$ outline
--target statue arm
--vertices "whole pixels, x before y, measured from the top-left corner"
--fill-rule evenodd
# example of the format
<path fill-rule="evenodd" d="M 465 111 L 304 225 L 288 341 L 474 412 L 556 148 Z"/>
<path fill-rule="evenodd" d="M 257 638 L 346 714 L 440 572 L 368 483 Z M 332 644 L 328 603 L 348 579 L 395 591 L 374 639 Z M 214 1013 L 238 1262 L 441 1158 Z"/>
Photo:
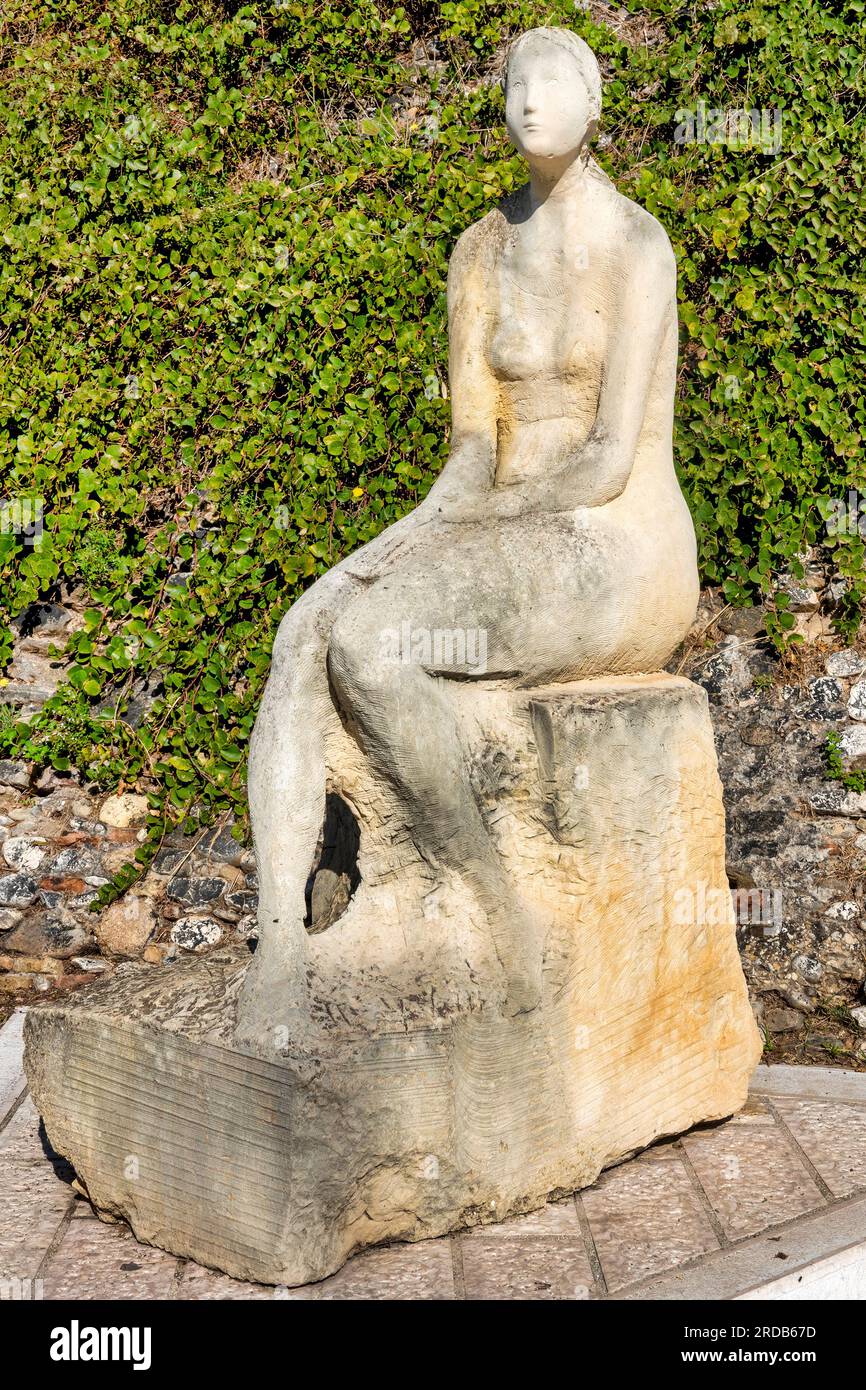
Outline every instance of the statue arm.
<path fill-rule="evenodd" d="M 570 466 L 577 491 L 584 493 L 577 505 L 600 506 L 622 494 L 631 473 L 644 420 L 650 386 L 670 318 L 671 306 L 676 317 L 676 261 L 666 234 L 655 222 L 643 234 L 630 270 L 620 287 L 609 348 L 603 371 L 596 419 L 586 444 Z"/>
<path fill-rule="evenodd" d="M 496 462 L 498 387 L 487 362 L 485 337 L 488 316 L 484 272 L 485 228 L 477 223 L 460 236 L 449 263 L 447 291 L 449 342 L 449 377 L 452 419 L 451 446 L 448 459 L 421 507 L 450 520 L 469 519 L 477 504 L 492 493 Z"/>

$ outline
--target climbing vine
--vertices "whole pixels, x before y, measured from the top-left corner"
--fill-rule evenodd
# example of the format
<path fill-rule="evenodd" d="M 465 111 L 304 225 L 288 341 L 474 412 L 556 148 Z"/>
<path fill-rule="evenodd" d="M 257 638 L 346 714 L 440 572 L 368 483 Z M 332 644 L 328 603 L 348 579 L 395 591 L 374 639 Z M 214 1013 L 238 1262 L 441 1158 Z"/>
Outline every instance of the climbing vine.
<path fill-rule="evenodd" d="M 863 543 L 857 525 L 829 527 L 833 505 L 863 487 L 866 66 L 864 0 L 720 0 L 711 4 L 500 3 L 279 0 L 269 4 L 174 0 L 7 0 L 0 44 L 0 500 L 41 514 L 41 535 L 0 526 L 0 672 L 11 656 L 14 616 L 67 581 L 84 587 L 89 605 L 62 689 L 29 724 L 0 717 L 0 752 L 147 788 L 159 821 L 244 809 L 245 752 L 280 616 L 308 583 L 419 501 L 447 455 L 445 269 L 456 236 L 523 177 L 503 134 L 500 77 L 508 36 L 538 22 L 566 24 L 591 42 L 604 68 L 606 104 L 597 156 L 622 190 L 652 210 L 669 230 L 678 258 L 682 332 L 675 456 L 698 530 L 702 571 L 734 604 L 753 601 L 812 544 L 826 546 L 841 577 L 836 618 L 845 631 L 857 624 L 863 595 Z M 735 111 L 763 113 L 759 125 L 730 127 Z M 794 621 L 780 603 L 774 620 L 779 634 Z"/>

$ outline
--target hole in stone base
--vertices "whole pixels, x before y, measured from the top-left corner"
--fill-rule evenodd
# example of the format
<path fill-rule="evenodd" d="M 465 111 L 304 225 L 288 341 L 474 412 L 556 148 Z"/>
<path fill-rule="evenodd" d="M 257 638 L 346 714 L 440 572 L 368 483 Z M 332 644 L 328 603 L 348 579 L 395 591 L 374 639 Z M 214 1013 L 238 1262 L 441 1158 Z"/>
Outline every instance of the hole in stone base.
<path fill-rule="evenodd" d="M 339 919 L 345 911 L 360 882 L 358 863 L 360 832 L 357 820 L 347 803 L 337 793 L 327 793 L 325 818 L 311 872 L 306 889 L 306 927 L 309 932 L 323 931 Z"/>

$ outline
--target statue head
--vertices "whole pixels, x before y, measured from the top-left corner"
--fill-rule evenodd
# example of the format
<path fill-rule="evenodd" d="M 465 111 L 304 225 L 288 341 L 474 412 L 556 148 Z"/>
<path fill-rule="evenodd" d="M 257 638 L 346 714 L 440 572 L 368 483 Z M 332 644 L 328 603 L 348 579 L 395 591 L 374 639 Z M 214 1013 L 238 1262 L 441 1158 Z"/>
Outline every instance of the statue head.
<path fill-rule="evenodd" d="M 531 166 L 542 168 L 566 164 L 575 158 L 594 133 L 600 117 L 602 97 L 602 82 L 597 60 L 586 43 L 571 31 L 553 27 L 533 29 L 520 36 L 509 50 L 505 82 L 506 124 L 511 141 Z"/>

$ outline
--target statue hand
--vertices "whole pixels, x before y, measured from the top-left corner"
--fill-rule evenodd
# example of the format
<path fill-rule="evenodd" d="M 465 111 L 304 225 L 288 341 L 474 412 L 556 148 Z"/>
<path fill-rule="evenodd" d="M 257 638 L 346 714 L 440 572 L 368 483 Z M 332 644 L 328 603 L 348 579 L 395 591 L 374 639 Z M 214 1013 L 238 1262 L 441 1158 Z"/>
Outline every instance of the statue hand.
<path fill-rule="evenodd" d="M 567 463 L 562 471 L 562 480 L 556 492 L 563 502 L 551 510 L 571 510 L 577 507 L 590 507 L 603 505 L 621 494 L 628 480 L 633 462 L 627 455 L 626 451 L 617 441 L 591 433 L 585 443 Z M 555 475 L 551 482 L 555 482 L 559 475 Z"/>

